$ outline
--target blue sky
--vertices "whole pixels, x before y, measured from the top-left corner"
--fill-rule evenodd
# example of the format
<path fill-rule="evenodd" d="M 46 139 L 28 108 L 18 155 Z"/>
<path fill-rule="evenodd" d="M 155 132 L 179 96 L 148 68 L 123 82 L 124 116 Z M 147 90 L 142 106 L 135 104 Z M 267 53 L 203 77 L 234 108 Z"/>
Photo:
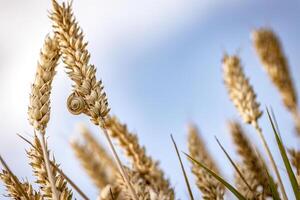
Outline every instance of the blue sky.
<path fill-rule="evenodd" d="M 226 120 L 240 118 L 229 100 L 222 82 L 221 59 L 224 52 L 239 54 L 247 74 L 257 93 L 263 109 L 267 104 L 274 108 L 283 136 L 283 140 L 290 146 L 299 146 L 299 142 L 294 140 L 292 119 L 283 106 L 277 91 L 272 85 L 262 68 L 251 45 L 250 33 L 254 28 L 264 26 L 272 27 L 279 35 L 290 63 L 292 75 L 299 90 L 300 84 L 299 77 L 300 49 L 298 38 L 300 34 L 300 1 L 195 1 L 134 1 L 118 1 L 112 2 L 87 0 L 85 1 L 74 1 L 74 11 L 88 40 L 93 62 L 98 69 L 97 75 L 102 78 L 112 111 L 124 122 L 128 124 L 129 129 L 137 133 L 142 144 L 146 146 L 147 152 L 160 161 L 162 166 L 177 191 L 178 198 L 187 199 L 187 194 L 180 168 L 171 143 L 170 134 L 174 135 L 180 149 L 186 150 L 186 126 L 188 122 L 195 122 L 199 127 L 208 147 L 220 165 L 224 176 L 230 180 L 234 171 L 214 141 L 214 136 L 218 137 L 228 151 L 235 157 L 232 144 L 226 126 Z M 0 108 L 4 114 L 0 116 L 1 133 L 0 152 L 20 177 L 31 176 L 30 168 L 26 164 L 26 157 L 23 152 L 26 145 L 14 134 L 19 133 L 27 136 L 32 135 L 32 129 L 28 124 L 26 115 L 30 85 L 33 81 L 38 53 L 44 37 L 51 30 L 46 11 L 50 9 L 50 1 L 31 0 L 24 2 L 1 0 L 0 5 L 0 24 L 3 29 L 0 34 L 0 71 L 2 98 Z M 58 161 L 62 163 L 62 168 L 92 197 L 96 197 L 97 193 L 75 159 L 70 148 L 66 148 L 69 139 L 78 135 L 75 124 L 86 123 L 97 136 L 101 133 L 83 116 L 71 116 L 64 105 L 72 88 L 61 64 L 54 85 L 52 97 L 52 114 L 48 129 L 49 145 L 54 152 Z M 265 115 L 262 116 L 261 123 L 281 170 L 283 168 Z M 245 126 L 252 141 L 261 144 L 251 127 Z M 194 189 L 195 196 L 200 195 L 195 186 Z M 185 165 L 188 170 L 189 163 L 185 161 Z M 100 136 L 99 137 L 105 145 L 105 140 Z"/>

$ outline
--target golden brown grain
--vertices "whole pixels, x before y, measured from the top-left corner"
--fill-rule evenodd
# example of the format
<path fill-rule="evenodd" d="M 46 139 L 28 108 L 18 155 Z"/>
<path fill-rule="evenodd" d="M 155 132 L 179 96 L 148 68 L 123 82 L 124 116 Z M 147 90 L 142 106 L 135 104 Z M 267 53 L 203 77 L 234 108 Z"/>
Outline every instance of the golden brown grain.
<path fill-rule="evenodd" d="M 150 185 L 158 191 L 162 191 L 166 194 L 170 195 L 171 200 L 174 195 L 173 189 L 171 188 L 168 180 L 164 178 L 164 174 L 162 170 L 158 167 L 158 163 L 154 161 L 151 157 L 146 154 L 145 147 L 140 146 L 138 139 L 136 134 L 129 132 L 126 125 L 121 123 L 115 116 L 113 117 L 108 117 L 106 123 L 106 127 L 108 131 L 112 138 L 118 140 L 119 144 L 126 154 L 128 158 L 132 159 L 133 169 L 137 171 L 144 176 L 146 180 L 150 182 Z"/>
<path fill-rule="evenodd" d="M 97 155 L 95 149 L 91 148 L 90 148 L 88 144 L 82 144 L 81 145 L 79 141 L 73 141 L 72 140 L 71 145 L 75 153 L 81 164 L 93 182 L 97 187 L 99 190 L 103 189 L 106 185 L 114 183 L 113 182 L 117 171 L 105 161 L 106 159 L 102 157 L 102 158 Z"/>
<path fill-rule="evenodd" d="M 257 122 L 258 118 L 262 115 L 262 111 L 259 108 L 259 104 L 256 99 L 256 95 L 252 87 L 249 82 L 244 73 L 241 65 L 240 60 L 237 56 L 231 56 L 225 55 L 223 58 L 223 64 L 224 82 L 228 92 L 230 98 L 239 112 L 245 122 L 253 124 Z"/>
<path fill-rule="evenodd" d="M 37 70 L 35 77 L 35 80 L 32 86 L 32 91 L 30 97 L 30 102 L 29 106 L 28 111 L 29 120 L 32 126 L 38 131 L 44 133 L 48 122 L 50 117 L 50 102 L 51 84 L 54 77 L 56 73 L 55 69 L 59 58 L 59 49 L 57 41 L 55 37 L 46 36 L 43 47 L 40 53 L 40 58 L 38 63 Z"/>
<path fill-rule="evenodd" d="M 20 200 L 28 198 L 31 200 L 41 200 L 43 199 L 41 194 L 33 189 L 32 185 L 30 183 L 26 181 L 22 182 L 17 179 L 23 190 L 27 196 L 25 197 L 22 191 L 20 191 L 15 182 L 16 176 L 15 179 L 11 176 L 15 176 L 6 171 L 7 170 L 2 170 L 2 171 L 0 174 L 0 178 L 3 182 L 5 186 L 8 193 L 8 195 L 7 196 L 11 198 L 16 200 Z"/>
<path fill-rule="evenodd" d="M 41 154 L 42 150 L 41 142 L 39 140 L 37 136 L 34 136 L 34 140 L 33 144 L 35 148 L 30 148 L 27 152 L 27 154 L 30 160 L 30 164 L 33 170 L 33 173 L 36 178 L 36 182 L 39 184 L 43 198 L 47 199 L 51 199 L 53 194 L 53 192 L 47 171 L 45 162 L 43 154 Z M 67 187 L 67 183 L 63 177 L 59 174 L 58 174 L 56 170 L 52 165 L 51 167 L 51 171 L 53 175 L 55 183 L 56 189 L 58 192 L 59 200 L 70 200 L 72 197 L 72 191 Z M 50 161 L 55 163 L 54 160 Z M 57 163 L 56 166 L 58 167 Z"/>
<path fill-rule="evenodd" d="M 290 72 L 287 60 L 284 54 L 282 46 L 279 39 L 273 31 L 273 30 L 266 28 L 261 28 L 256 30 L 252 34 L 253 44 L 260 59 L 264 67 L 275 86 L 277 87 L 280 92 L 283 99 L 284 104 L 288 109 L 293 110 L 297 108 L 297 96 L 290 73 Z"/>
<path fill-rule="evenodd" d="M 51 14 L 51 19 L 53 23 L 53 27 L 58 38 L 60 50 L 62 54 L 62 58 L 67 70 L 69 77 L 76 83 L 73 85 L 74 89 L 68 100 L 68 109 L 74 114 L 84 113 L 91 117 L 91 120 L 97 125 L 102 123 L 109 111 L 108 104 L 105 92 L 103 90 L 102 82 L 96 80 L 96 69 L 93 65 L 89 63 L 90 55 L 87 49 L 87 42 L 85 42 L 83 34 L 72 12 L 71 4 L 61 6 L 54 0 L 53 1 L 53 11 Z"/>
<path fill-rule="evenodd" d="M 287 200 L 287 196 L 285 190 L 279 171 L 271 151 L 264 136 L 261 128 L 259 125 L 258 120 L 262 113 L 259 108 L 259 104 L 256 99 L 256 95 L 253 89 L 243 71 L 242 67 L 240 63 L 240 59 L 236 56 L 231 56 L 225 55 L 223 59 L 223 63 L 224 81 L 226 87 L 230 98 L 233 103 L 242 117 L 245 123 L 251 124 L 255 129 L 260 138 L 269 158 L 271 162 L 272 167 L 276 174 L 283 196 L 284 200 Z"/>
<path fill-rule="evenodd" d="M 284 53 L 280 40 L 273 30 L 268 28 L 261 28 L 256 30 L 252 32 L 253 45 L 260 60 L 264 68 L 275 86 L 276 86 L 280 93 L 284 104 L 288 110 L 292 113 L 298 135 L 300 136 L 300 115 L 297 102 L 297 93 L 295 89 L 290 71 L 288 62 Z"/>
<path fill-rule="evenodd" d="M 252 145 L 246 136 L 246 135 L 240 124 L 237 122 L 232 121 L 228 123 L 229 127 L 237 152 L 241 156 L 242 162 L 240 165 L 241 169 L 239 169 L 245 173 L 242 174 L 246 176 L 247 183 L 249 183 L 251 187 L 255 192 L 256 195 L 260 188 L 264 197 L 271 196 L 271 191 L 269 185 L 268 175 L 264 166 L 263 167 L 264 160 L 262 159 L 262 155 L 257 155 L 255 149 L 253 149 Z M 245 184 L 241 182 L 239 177 L 239 185 L 242 187 L 245 194 L 253 194 L 253 193 Z"/>
<path fill-rule="evenodd" d="M 224 197 L 224 186 L 202 168 L 195 163 L 191 161 L 192 167 L 192 172 L 196 178 L 196 183 L 198 187 L 202 193 L 202 198 L 206 200 L 222 200 Z M 195 125 L 189 125 L 188 136 L 188 147 L 190 156 L 194 159 L 202 163 L 207 167 L 219 175 L 219 171 L 216 164 L 207 150 L 202 139 L 200 137 L 197 129 Z"/>

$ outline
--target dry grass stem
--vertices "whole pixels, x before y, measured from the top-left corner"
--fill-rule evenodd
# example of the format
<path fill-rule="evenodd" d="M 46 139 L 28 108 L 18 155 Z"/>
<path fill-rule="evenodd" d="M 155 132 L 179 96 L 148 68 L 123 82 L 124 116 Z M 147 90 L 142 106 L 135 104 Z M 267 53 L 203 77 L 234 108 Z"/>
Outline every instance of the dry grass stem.
<path fill-rule="evenodd" d="M 225 191 L 224 186 L 202 168 L 195 163 L 191 161 L 192 167 L 192 172 L 196 178 L 196 183 L 198 187 L 202 193 L 202 198 L 206 200 L 220 200 L 224 199 L 224 193 Z M 196 160 L 202 163 L 207 167 L 219 175 L 219 171 L 214 161 L 211 156 L 208 152 L 202 140 L 199 135 L 198 131 L 195 125 L 190 125 L 188 132 L 188 147 L 190 156 Z"/>

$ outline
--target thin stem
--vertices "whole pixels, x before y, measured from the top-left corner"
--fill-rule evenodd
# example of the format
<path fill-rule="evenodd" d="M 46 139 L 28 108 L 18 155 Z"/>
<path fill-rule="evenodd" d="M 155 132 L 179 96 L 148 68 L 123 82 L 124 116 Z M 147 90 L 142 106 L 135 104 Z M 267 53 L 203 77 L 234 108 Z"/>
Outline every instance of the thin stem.
<path fill-rule="evenodd" d="M 191 200 L 195 200 L 194 199 L 191 188 L 189 182 L 185 169 L 184 170 L 184 165 L 183 165 L 181 157 L 179 153 L 177 145 L 171 133 L 171 138 L 176 151 L 177 156 L 179 160 L 180 164 L 185 180 L 188 190 L 189 194 Z"/>
<path fill-rule="evenodd" d="M 55 200 L 59 200 L 58 191 L 57 193 L 56 187 L 55 180 L 52 173 L 50 165 L 49 157 L 47 148 L 44 134 L 41 132 L 39 132 L 40 140 L 41 140 L 41 144 L 43 152 L 44 159 L 47 173 L 48 175 L 49 181 L 51 185 L 52 193 L 52 198 Z"/>
<path fill-rule="evenodd" d="M 12 172 L 0 154 L 0 161 L 3 166 L 5 169 L 11 176 L 16 185 L 16 186 L 25 198 L 25 199 L 30 200 L 27 193 L 24 190 L 19 181 L 16 177 Z"/>
<path fill-rule="evenodd" d="M 114 157 L 116 161 L 120 172 L 125 181 L 128 186 L 133 199 L 135 200 L 139 200 L 138 199 L 137 195 L 131 183 L 127 174 L 124 169 L 119 157 L 117 154 L 116 149 L 115 151 L 114 145 L 113 145 L 106 128 L 104 122 L 103 118 L 101 121 L 102 126 L 100 125 L 100 127 L 103 131 L 106 138 L 108 142 Z"/>
<path fill-rule="evenodd" d="M 277 167 L 273 156 L 270 149 L 262 132 L 262 130 L 259 126 L 257 122 L 256 122 L 253 124 L 258 134 L 259 135 L 265 149 L 271 162 L 273 169 L 274 170 L 278 180 L 280 188 L 282 192 L 283 198 L 284 200 L 288 200 L 286 192 L 280 175 L 279 171 Z"/>

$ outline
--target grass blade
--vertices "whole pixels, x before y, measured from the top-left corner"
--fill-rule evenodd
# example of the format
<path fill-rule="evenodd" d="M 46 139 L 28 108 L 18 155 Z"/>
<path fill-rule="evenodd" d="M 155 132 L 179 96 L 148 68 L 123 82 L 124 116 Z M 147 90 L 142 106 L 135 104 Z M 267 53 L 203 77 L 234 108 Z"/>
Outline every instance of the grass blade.
<path fill-rule="evenodd" d="M 267 111 L 268 117 L 271 123 L 272 127 L 280 152 L 282 158 L 288 174 L 290 182 L 292 186 L 294 193 L 295 196 L 297 200 L 300 200 L 300 193 L 299 186 L 296 179 L 295 175 L 293 171 L 290 163 L 284 146 L 276 129 L 272 118 L 270 114 L 268 108 Z"/>
<path fill-rule="evenodd" d="M 182 160 L 180 155 L 175 141 L 171 133 L 171 138 L 175 149 L 177 154 L 177 156 L 179 160 L 181 167 L 185 180 L 188 190 L 190 197 L 191 200 L 195 200 L 194 199 L 191 188 L 189 182 L 188 178 L 186 174 L 186 172 L 183 165 Z"/>
<path fill-rule="evenodd" d="M 217 174 L 208 168 L 204 165 L 193 158 L 189 155 L 187 153 L 183 152 L 190 160 L 194 162 L 202 168 L 204 169 L 211 175 L 220 182 L 229 190 L 240 200 L 246 200 L 246 198 L 240 193 L 230 184 L 225 180 Z"/>
<path fill-rule="evenodd" d="M 254 191 L 253 190 L 246 180 L 245 178 L 239 169 L 231 158 L 228 153 L 217 138 L 216 136 L 215 138 L 218 144 L 226 156 L 237 172 L 243 181 L 249 189 L 250 191 Z"/>

